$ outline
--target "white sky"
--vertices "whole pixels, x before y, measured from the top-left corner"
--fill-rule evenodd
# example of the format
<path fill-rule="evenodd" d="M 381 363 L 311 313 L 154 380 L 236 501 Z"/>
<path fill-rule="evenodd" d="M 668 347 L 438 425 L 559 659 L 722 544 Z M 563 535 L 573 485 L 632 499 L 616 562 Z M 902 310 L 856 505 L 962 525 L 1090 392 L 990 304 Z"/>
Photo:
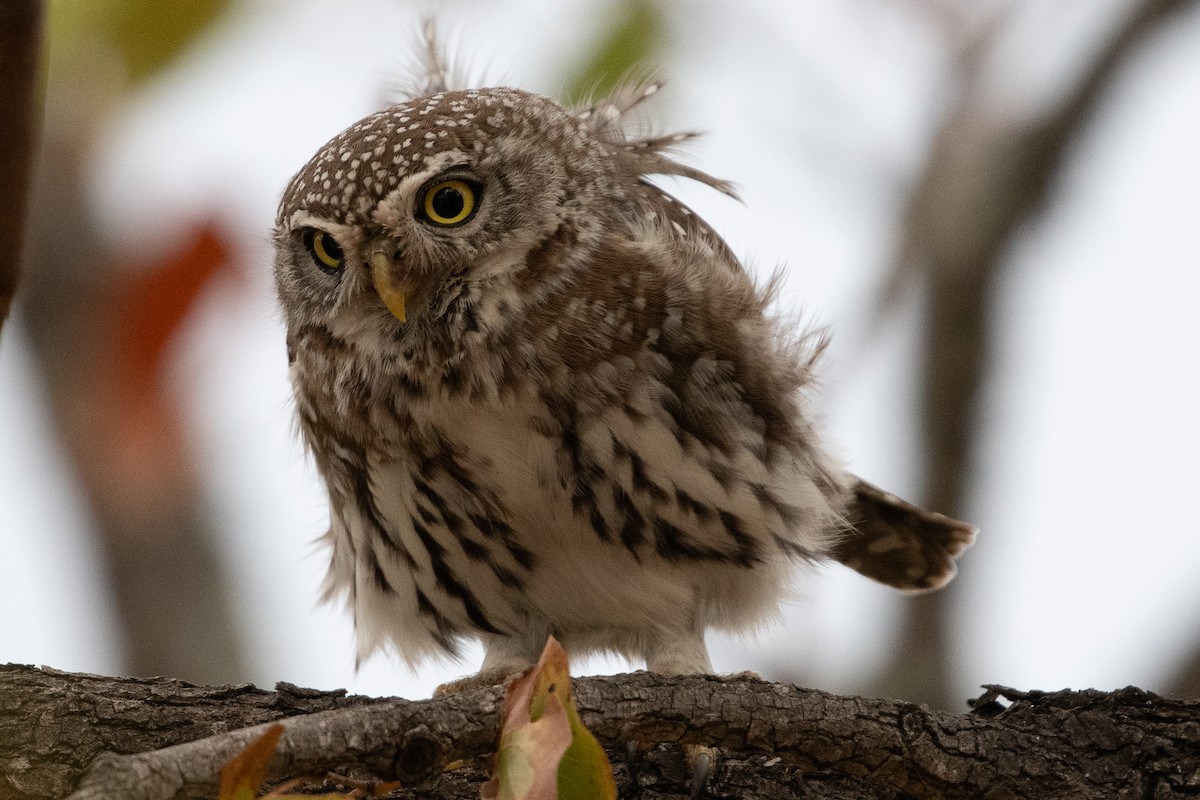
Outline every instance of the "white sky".
<path fill-rule="evenodd" d="M 1200 200 L 1200 15 L 1181 18 L 1129 67 L 1074 152 L 1045 218 L 1023 230 L 999 298 L 998 369 L 979 405 L 985 426 L 970 517 L 984 529 L 955 586 L 961 649 L 956 689 L 965 699 L 984 681 L 1033 688 L 1159 686 L 1200 631 L 1200 532 L 1191 517 L 1200 448 L 1200 314 Z M 179 347 L 173 380 L 210 478 L 239 610 L 254 646 L 251 680 L 414 696 L 478 664 L 428 668 L 415 677 L 383 658 L 354 673 L 349 620 L 337 609 L 314 608 L 325 556 L 311 543 L 326 525 L 325 496 L 293 432 L 282 332 L 274 311 L 267 236 L 282 185 L 326 139 L 376 106 L 391 77 L 402 72 L 423 5 L 379 0 L 253 0 L 242 5 L 199 49 L 141 95 L 96 152 L 95 194 L 113 242 L 150 227 L 167 233 L 193 213 L 215 213 L 243 234 L 243 284 L 215 286 Z M 670 185 L 760 269 L 789 265 L 783 306 L 832 327 L 835 338 L 822 406 L 830 438 L 859 474 L 903 493 L 916 485 L 909 368 L 916 308 L 883 338 L 864 338 L 866 301 L 886 259 L 898 208 L 944 99 L 946 59 L 933 33 L 882 0 L 710 0 L 680 5 L 665 59 L 671 87 L 647 115 L 657 128 L 709 131 L 690 153 L 691 162 L 741 185 L 744 206 L 701 187 Z M 94 570 L 82 512 L 45 420 L 18 317 L 0 351 L 0 609 L 0 659 L 103 673 L 121 672 L 107 596 Z M 801 584 L 804 601 L 787 607 L 782 623 L 750 640 L 712 637 L 716 669 L 772 671 L 788 663 L 814 687 L 848 691 L 892 645 L 901 596 L 833 567 Z M 595 33 L 597 2 L 473 1 L 442 4 L 441 28 L 475 54 L 473 72 L 553 95 L 564 82 L 563 69 Z M 1074 1 L 1029 15 L 1006 55 L 998 83 L 1015 102 L 1050 83 L 1103 25 L 1102 4 Z"/>

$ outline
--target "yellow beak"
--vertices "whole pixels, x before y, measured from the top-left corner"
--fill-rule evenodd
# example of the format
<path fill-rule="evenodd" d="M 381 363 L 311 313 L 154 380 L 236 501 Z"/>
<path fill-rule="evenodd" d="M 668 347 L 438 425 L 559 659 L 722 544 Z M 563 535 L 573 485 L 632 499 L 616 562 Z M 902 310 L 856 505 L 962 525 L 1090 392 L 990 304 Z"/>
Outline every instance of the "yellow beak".
<path fill-rule="evenodd" d="M 391 313 L 401 322 L 406 322 L 406 294 L 404 285 L 396 285 L 392 280 L 390 270 L 390 262 L 386 254 L 379 249 L 370 254 L 373 282 L 377 292 Z"/>

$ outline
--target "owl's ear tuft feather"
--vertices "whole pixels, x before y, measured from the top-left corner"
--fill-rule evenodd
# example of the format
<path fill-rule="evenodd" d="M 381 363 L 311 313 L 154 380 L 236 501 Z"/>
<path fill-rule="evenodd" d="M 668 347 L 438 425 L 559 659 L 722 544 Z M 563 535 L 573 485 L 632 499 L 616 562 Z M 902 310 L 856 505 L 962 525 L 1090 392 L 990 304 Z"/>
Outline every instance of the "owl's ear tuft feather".
<path fill-rule="evenodd" d="M 589 101 L 571 112 L 597 137 L 613 146 L 617 157 L 631 174 L 636 176 L 661 175 L 674 175 L 699 181 L 737 200 L 736 185 L 684 164 L 669 155 L 683 145 L 699 136 L 699 132 L 684 132 L 654 136 L 631 136 L 629 130 L 634 110 L 658 93 L 665 84 L 665 80 L 660 76 L 652 74 L 644 78 L 623 80 L 606 99 L 595 101 Z"/>
<path fill-rule="evenodd" d="M 674 175 L 694 180 L 707 185 L 735 199 L 739 199 L 735 184 L 683 163 L 668 155 L 670 151 L 700 135 L 695 132 L 683 132 L 664 136 L 632 139 L 619 145 L 622 159 L 634 173 L 640 176 L 649 175 Z"/>
<path fill-rule="evenodd" d="M 603 138 L 608 133 L 613 141 L 624 141 L 626 128 L 631 114 L 637 107 L 657 93 L 665 84 L 665 79 L 657 74 L 651 73 L 640 78 L 629 75 L 618 82 L 616 86 L 605 98 L 588 98 L 572 110 L 573 115 L 587 126 L 594 134 Z"/>
<path fill-rule="evenodd" d="M 466 70 L 463 65 L 448 57 L 448 50 L 438 36 L 436 24 L 432 16 L 422 20 L 417 46 L 416 62 L 409 76 L 395 88 L 402 101 L 462 88 L 468 84 L 465 78 Z"/>

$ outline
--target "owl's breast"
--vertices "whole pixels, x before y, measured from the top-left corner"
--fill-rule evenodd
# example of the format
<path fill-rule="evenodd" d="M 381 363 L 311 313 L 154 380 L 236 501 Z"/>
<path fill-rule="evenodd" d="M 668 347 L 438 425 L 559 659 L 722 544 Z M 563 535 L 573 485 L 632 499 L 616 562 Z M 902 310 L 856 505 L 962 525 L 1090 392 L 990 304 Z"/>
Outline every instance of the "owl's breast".
<path fill-rule="evenodd" d="M 528 636 L 530 631 L 548 631 L 617 648 L 689 609 L 706 624 L 738 625 L 759 618 L 777 602 L 788 571 L 789 556 L 818 557 L 829 548 L 835 531 L 836 505 L 805 475 L 806 465 L 782 457 L 768 468 L 747 448 L 723 453 L 679 438 L 663 420 L 618 405 L 599 412 L 568 413 L 532 389 L 488 402 L 467 398 L 410 398 L 404 413 L 405 434 L 385 437 L 392 445 L 366 452 L 363 472 L 347 481 L 352 488 L 335 505 L 333 589 L 351 587 L 360 642 L 367 652 L 390 639 L 409 658 L 452 647 L 457 637 L 482 633 Z"/>

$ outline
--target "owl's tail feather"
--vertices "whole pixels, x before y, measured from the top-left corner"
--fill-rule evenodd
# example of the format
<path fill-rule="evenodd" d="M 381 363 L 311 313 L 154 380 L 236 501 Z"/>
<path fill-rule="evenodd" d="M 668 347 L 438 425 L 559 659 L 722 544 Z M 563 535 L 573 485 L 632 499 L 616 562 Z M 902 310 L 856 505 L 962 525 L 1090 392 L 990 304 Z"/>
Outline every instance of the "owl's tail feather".
<path fill-rule="evenodd" d="M 941 588 L 952 580 L 957 571 L 955 560 L 975 541 L 977 529 L 973 526 L 938 513 L 927 511 L 855 476 L 851 501 L 845 515 L 852 528 L 831 553 L 833 558 L 869 578 L 910 593 L 923 593 Z"/>

